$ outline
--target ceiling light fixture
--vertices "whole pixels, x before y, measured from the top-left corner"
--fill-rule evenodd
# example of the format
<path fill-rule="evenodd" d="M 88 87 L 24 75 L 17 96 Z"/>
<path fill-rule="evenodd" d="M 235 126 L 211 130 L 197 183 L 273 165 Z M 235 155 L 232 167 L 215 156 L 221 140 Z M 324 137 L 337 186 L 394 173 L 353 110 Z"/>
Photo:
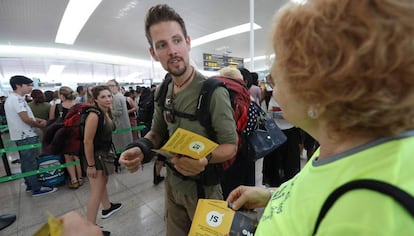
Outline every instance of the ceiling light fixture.
<path fill-rule="evenodd" d="M 270 54 L 272 55 L 267 55 L 257 56 L 253 58 L 254 61 L 258 61 L 263 60 L 272 59 L 274 58 L 274 54 Z M 249 58 L 245 58 L 244 61 L 244 63 L 247 63 L 251 61 L 251 59 Z"/>
<path fill-rule="evenodd" d="M 101 2 L 103 0 L 70 0 L 67 6 L 61 21 L 59 27 L 56 37 L 55 42 L 58 43 L 73 45 L 80 32 L 89 18 L 97 7 Z"/>
<path fill-rule="evenodd" d="M 296 4 L 298 4 L 303 5 L 307 3 L 307 0 L 289 0 L 292 2 Z"/>
<path fill-rule="evenodd" d="M 130 11 L 135 8 L 138 4 L 138 0 L 134 0 L 126 4 L 126 6 L 120 10 L 119 11 L 118 15 L 114 18 L 118 19 L 122 19 L 120 18 L 127 16 L 129 11 Z"/>
<path fill-rule="evenodd" d="M 85 61 L 96 62 L 119 65 L 125 65 L 140 66 L 152 68 L 153 64 L 150 60 L 145 60 L 127 57 L 118 56 L 106 54 L 83 51 L 73 50 L 54 48 L 32 47 L 26 46 L 18 46 L 0 45 L 0 57 L 33 57 L 46 58 L 67 59 Z M 158 62 L 154 67 L 161 67 Z"/>
<path fill-rule="evenodd" d="M 250 31 L 250 23 L 246 23 L 238 26 L 233 27 L 223 30 L 195 39 L 191 41 L 191 45 L 192 47 L 196 47 L 206 43 L 220 39 L 239 34 L 244 33 Z M 261 26 L 254 23 L 253 28 L 255 30 L 263 28 Z"/>
<path fill-rule="evenodd" d="M 59 75 L 61 74 L 65 67 L 65 65 L 52 65 L 54 64 L 50 65 L 49 70 L 46 76 L 47 79 L 58 79 Z"/>
<path fill-rule="evenodd" d="M 126 76 L 125 75 L 125 80 L 132 80 L 137 78 L 135 77 L 137 77 L 144 74 L 145 73 L 139 72 L 135 72 L 131 73 Z"/>

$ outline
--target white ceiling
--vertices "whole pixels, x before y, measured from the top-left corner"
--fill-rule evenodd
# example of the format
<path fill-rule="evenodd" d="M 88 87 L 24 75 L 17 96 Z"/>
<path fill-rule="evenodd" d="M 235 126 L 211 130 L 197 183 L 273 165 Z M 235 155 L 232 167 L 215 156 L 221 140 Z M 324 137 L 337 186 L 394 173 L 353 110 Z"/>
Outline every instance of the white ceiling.
<path fill-rule="evenodd" d="M 211 0 L 207 1 L 195 0 L 171 0 L 167 1 L 147 0 L 103 0 L 87 22 L 73 45 L 58 44 L 54 42 L 59 24 L 69 0 L 0 0 L 0 45 L 43 47 L 76 50 L 107 54 L 150 61 L 144 29 L 144 18 L 148 8 L 158 3 L 166 3 L 174 8 L 184 19 L 189 36 L 193 39 L 221 30 L 250 22 L 249 0 Z M 60 78 L 55 81 L 70 84 L 81 82 L 93 82 L 105 81 L 109 78 L 116 78 L 124 82 L 135 82 L 141 79 L 150 78 L 161 79 L 165 72 L 159 69 L 159 64 L 154 61 L 154 68 L 132 65 L 120 65 L 116 62 L 105 63 L 58 58 L 61 56 L 33 56 L 29 57 L 13 51 L 8 53 L 0 51 L 0 79 L 3 86 L 8 83 L 10 76 L 20 74 L 38 78 L 43 82 L 49 82 L 45 77 L 50 64 L 62 64 L 66 66 Z M 254 50 L 254 56 L 270 55 L 269 32 L 272 18 L 275 11 L 288 0 L 254 0 L 254 22 L 263 28 L 255 31 Z M 249 33 L 243 33 L 192 48 L 191 55 L 192 63 L 199 69 L 203 68 L 202 53 L 223 54 L 223 50 L 216 50 L 227 46 L 232 52 L 229 56 L 250 58 L 250 38 Z M 268 60 L 255 61 L 254 70 L 268 69 Z M 128 81 L 125 76 L 137 71 L 140 75 Z M 251 68 L 250 63 L 245 63 L 246 68 Z"/>

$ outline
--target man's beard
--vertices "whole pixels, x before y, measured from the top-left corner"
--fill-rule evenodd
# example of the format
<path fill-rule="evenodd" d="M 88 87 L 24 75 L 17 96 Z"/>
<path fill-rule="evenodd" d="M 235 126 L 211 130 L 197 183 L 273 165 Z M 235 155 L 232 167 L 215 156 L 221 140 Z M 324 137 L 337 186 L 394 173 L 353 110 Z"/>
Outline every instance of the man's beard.
<path fill-rule="evenodd" d="M 185 67 L 181 70 L 175 71 L 177 70 L 169 69 L 169 73 L 174 76 L 176 77 L 180 77 L 180 76 L 184 75 L 187 70 L 188 67 L 187 66 L 183 66 Z"/>
<path fill-rule="evenodd" d="M 186 62 L 183 58 L 179 57 L 169 59 L 171 60 L 173 59 L 178 60 L 184 63 L 184 67 L 182 69 L 180 66 L 174 67 L 167 66 L 168 72 L 172 75 L 176 77 L 179 77 L 185 74 L 188 68 L 188 66 Z"/>

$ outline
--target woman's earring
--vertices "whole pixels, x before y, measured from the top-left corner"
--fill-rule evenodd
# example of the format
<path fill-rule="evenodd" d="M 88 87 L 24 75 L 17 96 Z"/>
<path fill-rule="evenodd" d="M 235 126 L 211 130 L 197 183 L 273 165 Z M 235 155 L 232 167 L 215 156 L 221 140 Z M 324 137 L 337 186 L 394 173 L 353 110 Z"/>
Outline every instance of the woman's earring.
<path fill-rule="evenodd" d="M 310 118 L 315 119 L 316 117 L 316 111 L 314 110 L 315 109 L 311 107 L 309 108 L 307 113 Z"/>

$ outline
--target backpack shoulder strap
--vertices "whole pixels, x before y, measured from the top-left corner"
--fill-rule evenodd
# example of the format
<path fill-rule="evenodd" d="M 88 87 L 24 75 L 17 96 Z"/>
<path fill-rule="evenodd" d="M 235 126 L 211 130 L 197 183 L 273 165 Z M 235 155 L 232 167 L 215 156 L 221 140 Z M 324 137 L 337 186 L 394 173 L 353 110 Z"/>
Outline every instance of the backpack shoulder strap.
<path fill-rule="evenodd" d="M 210 103 L 212 94 L 216 88 L 220 86 L 226 88 L 225 84 L 221 81 L 216 79 L 217 78 L 212 77 L 203 82 L 202 88 L 201 88 L 196 109 L 196 113 L 195 115 L 174 111 L 177 116 L 183 117 L 192 120 L 198 120 L 202 126 L 206 128 L 208 131 L 212 131 L 211 118 L 210 112 L 209 107 L 210 109 Z M 165 78 L 160 87 L 159 91 L 154 100 L 164 110 L 166 109 L 164 105 L 169 84 L 172 80 L 171 74 L 166 74 Z M 212 134 L 209 136 L 214 137 L 214 135 Z"/>
<path fill-rule="evenodd" d="M 204 81 L 198 98 L 198 102 L 195 117 L 196 115 L 196 119 L 200 122 L 200 124 L 208 130 L 214 132 L 212 129 L 212 125 L 210 107 L 210 103 L 212 95 L 215 89 L 220 86 L 226 88 L 225 84 L 219 80 L 213 77 L 212 77 Z M 214 137 L 214 134 L 213 136 L 210 137 Z"/>
<path fill-rule="evenodd" d="M 91 112 L 93 112 L 97 114 L 98 116 L 101 115 L 101 112 L 97 107 L 93 106 L 89 106 L 82 108 L 85 110 L 81 113 L 85 113 L 87 114 Z"/>
<path fill-rule="evenodd" d="M 87 107 L 83 108 L 85 109 L 84 113 L 89 114 L 87 113 L 93 112 L 97 114 L 99 119 L 99 123 L 97 124 L 103 123 L 103 121 L 104 117 L 102 112 L 99 108 L 94 106 L 89 106 L 91 107 Z"/>
<path fill-rule="evenodd" d="M 402 206 L 414 217 L 414 197 L 405 191 L 395 186 L 385 182 L 377 180 L 369 179 L 361 179 L 348 182 L 334 190 L 328 197 L 325 201 L 320 211 L 314 228 L 313 235 L 315 235 L 322 220 L 325 216 L 329 210 L 338 199 L 347 192 L 358 189 L 367 189 L 381 193 L 390 197 L 394 199 L 398 203 Z"/>
<path fill-rule="evenodd" d="M 94 106 L 86 106 L 82 108 L 82 111 L 80 115 L 81 116 L 80 119 L 81 137 L 83 137 L 85 127 L 86 119 L 89 113 L 92 112 L 96 113 L 98 116 L 98 125 L 97 129 L 103 129 L 104 117 L 100 109 Z"/>
<path fill-rule="evenodd" d="M 164 103 L 165 101 L 169 83 L 172 81 L 172 78 L 170 74 L 168 72 L 165 76 L 164 80 L 161 84 L 158 93 L 155 98 L 155 102 L 157 102 L 160 107 L 164 108 Z"/>
<path fill-rule="evenodd" d="M 168 90 L 168 86 L 171 81 L 172 81 L 172 76 L 171 78 L 170 74 L 166 74 L 165 78 L 161 85 L 160 84 L 160 88 L 154 100 L 163 111 L 170 111 L 172 112 L 179 117 L 185 118 L 191 120 L 196 120 L 196 118 L 194 114 L 190 114 L 178 111 L 172 111 L 172 109 L 165 107 L 165 102 Z"/>

